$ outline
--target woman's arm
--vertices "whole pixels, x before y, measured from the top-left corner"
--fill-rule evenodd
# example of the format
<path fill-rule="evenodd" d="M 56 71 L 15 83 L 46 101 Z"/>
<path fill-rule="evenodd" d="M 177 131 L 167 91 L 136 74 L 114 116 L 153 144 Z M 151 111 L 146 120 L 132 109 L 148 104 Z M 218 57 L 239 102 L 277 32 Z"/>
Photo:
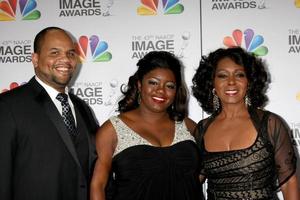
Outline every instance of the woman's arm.
<path fill-rule="evenodd" d="M 297 170 L 296 158 L 296 154 L 290 136 L 291 131 L 288 125 L 284 119 L 278 115 L 274 114 L 275 113 L 270 113 L 267 120 L 268 126 L 268 130 L 269 138 L 274 148 L 274 153 L 275 164 L 277 171 L 278 179 L 278 183 L 280 186 L 283 196 L 285 200 L 300 200 L 299 189 L 299 185 L 295 171 Z"/>
<path fill-rule="evenodd" d="M 300 200 L 299 186 L 296 174 L 294 174 L 288 181 L 281 186 L 281 190 L 283 194 L 284 199 L 287 200 Z"/>
<path fill-rule="evenodd" d="M 96 136 L 96 146 L 98 157 L 95 166 L 92 179 L 91 181 L 90 196 L 90 200 L 105 200 L 105 189 L 109 176 L 111 168 L 112 162 L 112 158 L 117 142 L 117 136 L 115 131 L 110 121 L 106 121 L 100 128 L 97 133 Z"/>

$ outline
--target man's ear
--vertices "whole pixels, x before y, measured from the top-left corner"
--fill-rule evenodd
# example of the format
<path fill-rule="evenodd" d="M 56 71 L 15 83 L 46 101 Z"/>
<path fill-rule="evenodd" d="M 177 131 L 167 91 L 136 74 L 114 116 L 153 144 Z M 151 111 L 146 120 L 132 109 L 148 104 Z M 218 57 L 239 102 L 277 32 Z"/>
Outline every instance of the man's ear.
<path fill-rule="evenodd" d="M 32 53 L 31 57 L 32 59 L 32 63 L 35 69 L 36 68 L 38 67 L 38 63 L 39 57 L 37 53 Z"/>

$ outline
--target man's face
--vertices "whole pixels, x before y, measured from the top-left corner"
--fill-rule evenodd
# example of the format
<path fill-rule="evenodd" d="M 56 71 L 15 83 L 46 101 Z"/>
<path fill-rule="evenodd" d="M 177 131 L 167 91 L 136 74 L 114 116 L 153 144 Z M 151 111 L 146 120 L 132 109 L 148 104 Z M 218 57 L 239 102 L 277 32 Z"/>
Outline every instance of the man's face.
<path fill-rule="evenodd" d="M 69 82 L 76 68 L 77 62 L 77 56 L 75 50 L 74 44 L 70 37 L 63 31 L 59 30 L 51 30 L 46 33 L 45 38 L 41 42 L 40 53 L 32 53 L 32 60 L 35 70 L 36 75 L 45 83 L 60 92 L 64 92 L 65 88 Z"/>

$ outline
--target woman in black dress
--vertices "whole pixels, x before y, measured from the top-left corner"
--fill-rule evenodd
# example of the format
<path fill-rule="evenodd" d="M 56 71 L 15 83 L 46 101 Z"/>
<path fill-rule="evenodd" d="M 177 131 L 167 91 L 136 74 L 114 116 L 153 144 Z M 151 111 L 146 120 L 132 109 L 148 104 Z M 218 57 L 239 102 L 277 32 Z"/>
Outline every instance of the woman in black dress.
<path fill-rule="evenodd" d="M 285 200 L 299 200 L 299 192 L 296 174 L 296 157 L 289 136 L 290 130 L 282 118 L 274 113 L 264 110 L 263 107 L 267 101 L 266 90 L 270 81 L 269 75 L 262 60 L 239 47 L 225 49 L 218 49 L 207 56 L 203 56 L 199 67 L 194 75 L 192 91 L 204 111 L 212 116 L 200 121 L 197 126 L 196 136 L 203 162 L 201 174 L 203 179 L 207 179 L 208 187 L 207 192 L 208 200 L 244 199 L 261 200 L 278 200 L 277 192 L 280 187 Z"/>
<path fill-rule="evenodd" d="M 96 146 L 99 157 L 96 163 L 91 185 L 91 200 L 101 200 L 110 198 L 117 200 L 202 200 L 202 187 L 199 180 L 199 153 L 192 134 L 196 124 L 190 119 L 186 117 L 187 113 L 187 92 L 182 79 L 182 67 L 180 62 L 173 54 L 163 51 L 155 51 L 147 54 L 137 63 L 138 69 L 135 74 L 130 77 L 127 87 L 123 88 L 124 97 L 119 102 L 119 109 L 120 115 L 112 117 L 102 125 L 96 136 Z M 105 188 L 107 188 L 107 192 L 105 196 Z"/>

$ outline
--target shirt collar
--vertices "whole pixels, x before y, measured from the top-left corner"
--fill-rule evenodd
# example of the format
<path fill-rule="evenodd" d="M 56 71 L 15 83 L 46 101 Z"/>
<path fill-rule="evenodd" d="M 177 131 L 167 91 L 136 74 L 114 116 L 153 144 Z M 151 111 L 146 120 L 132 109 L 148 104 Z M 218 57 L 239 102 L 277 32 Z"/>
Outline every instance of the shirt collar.
<path fill-rule="evenodd" d="M 43 82 L 42 80 L 37 77 L 39 76 L 35 76 L 36 81 L 44 88 L 52 100 L 52 101 L 55 100 L 56 100 L 56 96 L 61 92 L 58 92 L 57 90 Z M 68 96 L 68 87 L 65 88 L 65 92 Z"/>

